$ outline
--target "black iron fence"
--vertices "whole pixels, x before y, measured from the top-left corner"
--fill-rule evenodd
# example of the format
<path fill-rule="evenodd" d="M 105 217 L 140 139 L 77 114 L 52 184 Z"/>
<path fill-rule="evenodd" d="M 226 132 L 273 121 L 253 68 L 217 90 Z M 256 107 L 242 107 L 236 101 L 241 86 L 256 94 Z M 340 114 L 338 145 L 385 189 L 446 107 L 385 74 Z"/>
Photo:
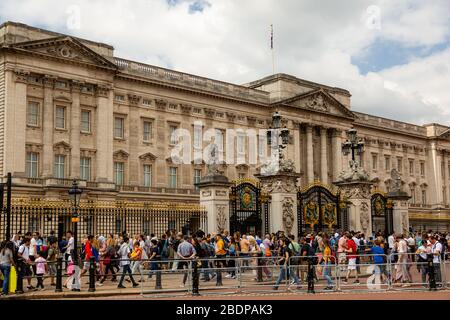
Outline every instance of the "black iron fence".
<path fill-rule="evenodd" d="M 206 231 L 207 223 L 207 212 L 205 208 L 197 204 L 189 204 L 142 202 L 109 202 L 87 201 L 81 203 L 78 213 L 79 220 L 78 225 L 78 239 L 87 234 L 98 235 L 118 234 L 125 231 L 129 234 L 149 234 L 153 233 L 159 236 L 169 229 L 180 231 L 186 234 L 193 233 L 200 229 Z M 10 221 L 11 236 L 21 231 L 22 235 L 28 231 L 34 232 L 38 231 L 42 235 L 49 235 L 51 230 L 55 231 L 59 239 L 68 231 L 73 229 L 71 220 L 72 209 L 69 201 L 61 200 L 25 199 L 12 199 Z M 7 209 L 3 206 L 0 216 L 0 239 L 4 239 L 6 235 Z"/>

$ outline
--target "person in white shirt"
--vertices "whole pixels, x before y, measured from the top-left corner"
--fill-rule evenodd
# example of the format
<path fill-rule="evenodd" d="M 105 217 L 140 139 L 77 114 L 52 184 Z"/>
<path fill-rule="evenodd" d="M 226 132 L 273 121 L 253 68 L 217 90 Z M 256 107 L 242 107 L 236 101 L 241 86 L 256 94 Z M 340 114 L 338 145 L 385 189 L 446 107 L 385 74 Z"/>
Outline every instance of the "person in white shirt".
<path fill-rule="evenodd" d="M 134 280 L 130 266 L 130 258 L 129 256 L 131 252 L 128 242 L 129 242 L 129 238 L 127 236 L 123 236 L 122 242 L 119 250 L 118 253 L 120 257 L 120 265 L 122 268 L 122 275 L 119 282 L 118 287 L 119 288 L 124 288 L 126 287 L 122 284 L 125 278 L 126 273 L 128 273 L 131 281 L 133 285 L 133 288 L 139 286 L 139 284 Z"/>
<path fill-rule="evenodd" d="M 403 284 L 404 287 L 409 286 L 412 281 L 412 277 L 409 270 L 411 265 L 409 262 L 408 255 L 408 248 L 407 241 L 405 240 L 403 235 L 402 235 L 398 237 L 398 262 L 399 268 L 401 271 L 402 280 Z"/>
<path fill-rule="evenodd" d="M 388 240 L 389 250 L 390 252 L 388 253 L 392 252 L 393 248 L 394 249 L 395 238 L 394 237 L 394 233 L 393 232 L 390 236 L 389 234 Z"/>
<path fill-rule="evenodd" d="M 435 236 L 431 236 L 433 237 L 430 237 L 431 248 L 431 252 L 433 255 L 433 262 L 435 278 L 436 283 L 438 286 L 442 286 L 441 280 L 442 281 L 440 264 L 441 260 L 442 245 L 437 239 Z"/>
<path fill-rule="evenodd" d="M 28 285 L 27 287 L 29 291 L 34 290 L 36 289 L 31 285 L 31 277 L 32 273 L 30 269 L 32 262 L 30 259 L 30 244 L 31 240 L 29 237 L 25 237 L 24 240 L 23 244 L 19 247 L 18 251 L 19 265 L 19 281 L 23 281 L 20 279 L 26 278 L 27 280 Z M 17 290 L 17 293 L 24 293 L 22 292 L 18 292 Z"/>

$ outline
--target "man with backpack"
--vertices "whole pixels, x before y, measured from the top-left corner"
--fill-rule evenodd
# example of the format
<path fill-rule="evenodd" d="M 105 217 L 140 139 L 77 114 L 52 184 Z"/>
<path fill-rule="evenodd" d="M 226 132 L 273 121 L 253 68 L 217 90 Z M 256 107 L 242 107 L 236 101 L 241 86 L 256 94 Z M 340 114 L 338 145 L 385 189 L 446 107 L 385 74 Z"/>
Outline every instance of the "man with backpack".
<path fill-rule="evenodd" d="M 295 241 L 295 236 L 293 235 L 289 235 L 288 237 L 290 240 L 288 247 L 290 250 L 293 258 L 291 258 L 290 262 L 291 266 L 291 270 L 290 271 L 295 273 L 298 278 L 299 272 L 299 268 L 298 266 L 300 261 L 300 257 L 301 247 L 299 243 Z"/>

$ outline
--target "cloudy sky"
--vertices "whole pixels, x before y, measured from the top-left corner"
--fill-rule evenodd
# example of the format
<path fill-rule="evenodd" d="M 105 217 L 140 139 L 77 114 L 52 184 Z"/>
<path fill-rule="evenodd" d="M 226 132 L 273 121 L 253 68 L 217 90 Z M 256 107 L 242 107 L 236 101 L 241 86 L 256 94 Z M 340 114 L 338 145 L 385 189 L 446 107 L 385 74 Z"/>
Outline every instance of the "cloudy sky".
<path fill-rule="evenodd" d="M 353 110 L 420 124 L 434 122 L 450 125 L 450 2 L 446 0 L 411 0 L 407 1 L 377 0 L 301 0 L 79 0 L 65 1 L 51 0 L 0 0 L 0 22 L 15 21 L 114 45 L 116 56 L 240 84 L 259 79 L 272 73 L 272 53 L 270 49 L 270 24 L 274 25 L 274 43 L 275 71 L 289 74 L 305 79 L 348 89 L 352 94 L 352 106 Z"/>

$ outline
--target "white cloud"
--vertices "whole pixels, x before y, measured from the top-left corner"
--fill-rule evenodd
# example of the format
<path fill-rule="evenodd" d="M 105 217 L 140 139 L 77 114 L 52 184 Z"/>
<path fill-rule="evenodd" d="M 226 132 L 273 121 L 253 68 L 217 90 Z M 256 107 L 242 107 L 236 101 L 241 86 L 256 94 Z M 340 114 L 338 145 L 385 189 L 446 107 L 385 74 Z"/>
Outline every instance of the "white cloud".
<path fill-rule="evenodd" d="M 182 1 L 174 6 L 169 6 L 166 0 L 83 0 L 67 2 L 52 0 L 33 1 L 29 0 L 15 1 L 7 0 L 0 3 L 0 19 L 17 21 L 58 31 L 71 33 L 76 36 L 111 44 L 116 48 L 116 56 L 162 66 L 169 66 L 178 70 L 237 83 L 244 83 L 266 76 L 272 72 L 272 61 L 269 47 L 270 23 L 274 23 L 274 39 L 276 62 L 276 72 L 283 72 L 302 78 L 350 90 L 355 110 L 418 123 L 436 121 L 450 124 L 445 117 L 450 109 L 450 91 L 444 87 L 449 83 L 449 50 L 376 73 L 361 74 L 357 66 L 353 65 L 351 57 L 365 52 L 377 39 L 391 40 L 405 46 L 424 46 L 429 47 L 449 40 L 449 5 L 446 0 L 427 1 L 355 0 L 344 1 L 274 0 L 210 0 L 201 13 L 189 14 L 189 6 L 196 1 L 190 0 Z M 67 7 L 77 4 L 80 8 L 80 29 L 67 30 Z M 379 8 L 379 28 L 368 27 L 373 16 L 374 8 Z"/>

